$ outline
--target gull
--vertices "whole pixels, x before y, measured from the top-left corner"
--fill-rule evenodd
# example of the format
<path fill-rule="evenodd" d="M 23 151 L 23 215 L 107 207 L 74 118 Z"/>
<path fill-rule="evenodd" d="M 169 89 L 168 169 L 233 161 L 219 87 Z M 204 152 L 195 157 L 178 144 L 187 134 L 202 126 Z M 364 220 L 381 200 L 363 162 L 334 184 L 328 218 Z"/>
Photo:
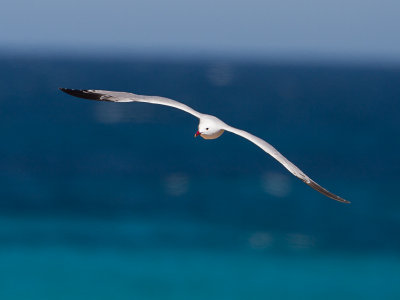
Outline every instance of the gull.
<path fill-rule="evenodd" d="M 126 92 L 121 92 L 102 90 L 85 90 L 60 88 L 60 90 L 70 95 L 81 98 L 100 101 L 123 102 L 140 102 L 163 105 L 173 107 L 184 111 L 198 118 L 199 122 L 198 129 L 194 136 L 200 136 L 205 139 L 215 139 L 219 137 L 226 131 L 236 134 L 248 140 L 256 145 L 283 165 L 288 171 L 308 185 L 319 192 L 328 197 L 343 203 L 350 203 L 350 202 L 330 192 L 318 184 L 310 178 L 271 145 L 265 141 L 243 130 L 232 127 L 216 117 L 211 115 L 201 113 L 182 103 L 165 97 L 140 95 Z"/>

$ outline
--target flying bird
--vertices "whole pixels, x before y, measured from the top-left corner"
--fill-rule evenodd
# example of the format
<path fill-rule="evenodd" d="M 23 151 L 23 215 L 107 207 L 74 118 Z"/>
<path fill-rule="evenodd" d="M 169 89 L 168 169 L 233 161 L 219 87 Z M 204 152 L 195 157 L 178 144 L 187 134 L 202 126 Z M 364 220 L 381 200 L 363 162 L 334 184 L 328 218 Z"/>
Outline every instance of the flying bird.
<path fill-rule="evenodd" d="M 232 127 L 216 117 L 211 115 L 201 113 L 182 103 L 165 97 L 139 95 L 126 92 L 120 92 L 101 90 L 85 90 L 60 88 L 61 91 L 76 97 L 93 100 L 117 102 L 140 102 L 163 105 L 173 107 L 184 111 L 198 118 L 199 122 L 198 129 L 194 136 L 200 136 L 205 139 L 215 139 L 219 137 L 226 131 L 236 134 L 252 142 L 274 158 L 284 166 L 288 171 L 308 185 L 319 192 L 328 197 L 343 203 L 350 203 L 350 202 L 330 192 L 318 184 L 310 178 L 271 145 L 265 141 L 243 130 Z"/>

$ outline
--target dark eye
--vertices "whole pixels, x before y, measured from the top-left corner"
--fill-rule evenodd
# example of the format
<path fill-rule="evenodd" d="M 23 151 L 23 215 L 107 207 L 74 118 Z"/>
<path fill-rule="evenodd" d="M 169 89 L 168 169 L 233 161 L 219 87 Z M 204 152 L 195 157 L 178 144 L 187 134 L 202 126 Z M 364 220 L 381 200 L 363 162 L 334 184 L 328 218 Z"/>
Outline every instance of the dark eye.
<path fill-rule="evenodd" d="M 206 130 L 209 130 L 209 128 L 206 128 Z"/>

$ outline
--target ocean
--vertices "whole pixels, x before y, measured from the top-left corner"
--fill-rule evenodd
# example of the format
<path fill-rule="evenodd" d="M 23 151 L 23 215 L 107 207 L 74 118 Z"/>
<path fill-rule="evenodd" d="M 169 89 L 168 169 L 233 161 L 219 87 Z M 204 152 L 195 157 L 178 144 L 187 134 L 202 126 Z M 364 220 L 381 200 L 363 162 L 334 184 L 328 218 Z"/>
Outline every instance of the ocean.
<path fill-rule="evenodd" d="M 0 179 L 0 299 L 359 299 L 400 299 L 400 200 L 397 192 L 400 176 L 399 140 L 400 132 L 400 67 L 385 65 L 294 63 L 208 59 L 184 59 L 131 57 L 23 56 L 3 54 L 0 58 Z M 181 111 L 162 106 L 139 103 L 103 103 L 74 98 L 59 91 L 58 87 L 125 91 L 148 95 L 160 95 L 180 101 L 203 113 L 213 114 L 232 126 L 246 130 L 268 141 L 318 183 L 352 203 L 348 205 L 334 201 L 309 188 L 256 146 L 233 134 L 225 133 L 217 140 L 205 140 L 193 137 L 198 125 L 195 118 Z"/>

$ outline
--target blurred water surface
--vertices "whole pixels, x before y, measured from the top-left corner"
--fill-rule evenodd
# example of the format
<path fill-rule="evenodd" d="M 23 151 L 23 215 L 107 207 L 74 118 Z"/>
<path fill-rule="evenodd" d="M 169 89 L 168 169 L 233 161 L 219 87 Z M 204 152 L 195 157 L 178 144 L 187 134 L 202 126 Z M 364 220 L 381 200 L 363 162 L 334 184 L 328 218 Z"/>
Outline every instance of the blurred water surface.
<path fill-rule="evenodd" d="M 202 61 L 149 59 L 34 58 L 3 56 L 0 60 L 0 118 L 2 141 L 0 145 L 0 263 L 2 267 L 0 293 L 1 299 L 110 299 L 244 299 L 319 299 L 323 297 L 330 299 L 399 299 L 400 291 L 397 281 L 400 270 L 400 204 L 396 189 L 399 181 L 399 121 L 400 68 L 334 65 L 283 64 L 206 60 Z M 192 138 L 197 126 L 197 119 L 180 111 L 156 105 L 101 103 L 73 98 L 58 91 L 57 87 L 108 89 L 166 96 L 183 102 L 202 112 L 216 115 L 233 126 L 247 130 L 267 140 L 320 184 L 352 202 L 345 205 L 324 197 L 292 176 L 280 165 L 252 144 L 226 132 L 219 140 L 209 141 Z"/>

